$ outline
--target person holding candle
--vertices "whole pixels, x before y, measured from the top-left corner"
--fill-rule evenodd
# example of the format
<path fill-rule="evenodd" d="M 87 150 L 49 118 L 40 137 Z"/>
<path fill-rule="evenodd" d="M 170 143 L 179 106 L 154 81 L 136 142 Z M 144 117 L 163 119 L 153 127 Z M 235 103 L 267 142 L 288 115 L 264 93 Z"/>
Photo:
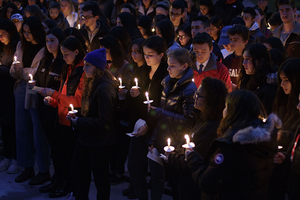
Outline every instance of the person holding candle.
<path fill-rule="evenodd" d="M 194 115 L 196 119 L 196 123 L 191 132 L 192 136 L 191 140 L 194 142 L 195 146 L 193 150 L 202 155 L 203 158 L 206 159 L 208 153 L 209 147 L 213 140 L 217 138 L 217 129 L 220 124 L 222 117 L 222 113 L 225 106 L 225 99 L 228 93 L 226 86 L 223 81 L 209 77 L 203 78 L 203 80 L 201 85 L 195 93 L 194 96 L 195 101 L 194 104 Z M 188 168 L 185 158 L 184 154 L 180 154 L 176 151 L 169 155 L 168 160 L 170 164 L 172 169 L 176 171 L 176 175 L 178 178 L 178 187 L 176 191 L 178 191 L 178 198 L 181 200 L 196 200 L 201 199 L 201 192 L 198 187 L 192 179 L 191 172 Z"/>
<path fill-rule="evenodd" d="M 44 183 L 50 179 L 50 175 L 49 171 L 50 167 L 50 148 L 44 131 L 41 125 L 40 117 L 38 107 L 37 95 L 30 93 L 28 82 L 29 80 L 29 74 L 34 75 L 41 60 L 44 55 L 45 33 L 40 20 L 37 17 L 33 16 L 25 20 L 22 26 L 22 37 L 16 48 L 15 56 L 17 56 L 17 61 L 20 61 L 12 64 L 10 70 L 10 75 L 17 80 L 14 91 L 15 96 L 16 122 L 16 134 L 18 166 L 26 168 L 20 175 L 15 178 L 15 182 L 24 182 L 31 178 L 32 178 L 29 182 L 30 185 L 36 185 Z M 33 168 L 35 161 L 34 151 L 36 151 L 36 158 L 37 160 L 39 173 L 35 176 L 34 168 Z"/>
<path fill-rule="evenodd" d="M 169 75 L 164 78 L 162 82 L 163 90 L 162 89 L 161 103 L 159 107 L 150 106 L 150 112 L 154 118 L 158 119 L 158 122 L 151 136 L 149 144 L 151 145 L 150 150 L 155 148 L 162 153 L 164 152 L 163 147 L 165 146 L 167 138 L 171 138 L 173 146 L 177 149 L 182 145 L 185 133 L 189 132 L 192 128 L 194 124 L 193 110 L 194 104 L 193 96 L 197 88 L 195 84 L 192 80 L 193 76 L 193 71 L 191 67 L 193 63 L 191 56 L 187 49 L 183 48 L 178 48 L 169 54 L 168 59 L 168 69 Z M 149 159 L 149 164 L 151 175 L 151 182 L 152 186 L 151 191 L 151 199 L 161 199 L 164 190 L 165 168 L 159 164 Z M 170 181 L 174 193 L 176 186 L 173 177 Z M 175 198 L 177 195 L 173 195 Z"/>
<path fill-rule="evenodd" d="M 51 88 L 55 90 L 59 90 L 60 86 L 61 75 L 65 62 L 59 46 L 64 40 L 64 36 L 63 31 L 59 28 L 53 28 L 48 31 L 46 35 L 46 46 L 43 59 L 42 59 L 35 75 L 34 76 L 35 84 L 33 85 L 40 87 L 44 87 Z M 57 117 L 57 109 L 50 106 L 45 105 L 43 100 L 43 96 L 39 95 L 38 98 L 38 104 L 41 122 L 46 135 L 48 141 L 52 151 L 52 155 L 54 155 L 55 145 L 56 147 L 57 138 L 59 138 L 58 132 L 56 131 Z M 40 188 L 39 191 L 44 193 L 49 192 L 57 185 L 57 176 L 54 175 L 52 178 L 51 183 L 47 185 Z M 55 155 L 53 158 L 56 159 Z"/>
<path fill-rule="evenodd" d="M 75 130 L 78 130 L 80 134 L 77 142 L 73 159 L 71 172 L 73 181 L 73 188 L 75 199 L 88 199 L 89 189 L 91 178 L 91 171 L 93 174 L 94 180 L 97 190 L 97 199 L 104 199 L 109 200 L 110 192 L 109 160 L 112 146 L 113 147 L 115 131 L 115 125 L 118 96 L 117 98 L 118 84 L 113 75 L 106 69 L 106 53 L 104 48 L 102 48 L 88 53 L 84 59 L 85 82 L 85 86 L 81 102 L 81 117 L 69 116 L 74 126 Z"/>
<path fill-rule="evenodd" d="M 51 88 L 43 88 L 40 94 L 45 97 L 49 96 L 52 98 L 44 98 L 45 104 L 54 107 L 58 107 L 58 115 L 57 134 L 59 135 L 56 139 L 56 144 L 53 148 L 53 163 L 55 171 L 55 175 L 57 176 L 57 182 L 56 187 L 51 189 L 49 192 L 49 197 L 54 198 L 64 196 L 71 191 L 70 170 L 73 155 L 79 132 L 72 129 L 70 121 L 66 117 L 70 108 L 71 103 L 77 111 L 81 106 L 81 102 L 83 91 L 83 84 L 85 75 L 83 69 L 83 59 L 85 55 L 85 51 L 82 46 L 79 40 L 70 36 L 69 38 L 62 42 L 61 47 L 62 56 L 67 65 L 62 72 L 59 90 L 59 92 Z"/>
<path fill-rule="evenodd" d="M 262 104 L 258 98 L 253 92 L 244 90 L 235 90 L 226 97 L 225 109 L 223 111 L 223 118 L 217 131 L 219 138 L 213 141 L 209 149 L 206 161 L 198 152 L 189 149 L 187 153 L 187 163 L 192 173 L 193 179 L 200 188 L 203 199 L 242 199 L 246 200 L 261 199 L 268 199 L 268 188 L 273 166 L 273 158 L 277 151 L 276 132 L 275 125 L 278 129 L 281 125 L 281 121 L 275 114 L 271 114 L 265 122 L 262 119 L 267 117 Z"/>
<path fill-rule="evenodd" d="M 14 54 L 16 50 L 17 43 L 19 42 L 20 38 L 19 34 L 13 22 L 7 19 L 2 19 L 0 25 L 0 35 L 3 35 L 0 38 L 1 45 L 3 45 L 3 50 L 0 50 L 0 100 L 0 125 L 2 134 L 2 138 L 4 154 L 5 159 L 0 162 L 0 171 L 8 170 L 6 172 L 11 174 L 16 173 L 21 169 L 17 166 L 16 156 L 16 144 L 15 121 L 15 100 L 13 92 L 14 85 L 16 80 L 10 76 L 9 70 L 13 62 Z"/>
<path fill-rule="evenodd" d="M 166 55 L 167 46 L 163 38 L 156 36 L 150 36 L 143 44 L 143 52 L 147 65 L 143 65 L 135 70 L 134 76 L 139 80 L 139 88 L 131 88 L 130 93 L 127 93 L 126 99 L 131 109 L 132 113 L 129 126 L 134 128 L 134 125 L 138 119 L 142 119 L 146 121 L 146 124 L 139 129 L 135 136 L 130 139 L 130 143 L 128 157 L 128 169 L 134 190 L 130 187 L 122 192 L 123 194 L 129 197 L 134 197 L 135 195 L 140 199 L 148 199 L 147 181 L 146 180 L 148 165 L 147 155 L 148 151 L 148 143 L 149 137 L 156 125 L 158 120 L 154 118 L 150 118 L 150 112 L 148 115 L 148 105 L 143 103 L 146 99 L 145 94 L 147 90 L 149 97 L 154 102 L 150 104 L 154 106 L 159 106 L 161 101 L 161 93 L 163 89 L 161 82 L 168 74 L 167 70 Z M 132 79 L 131 84 L 133 87 L 135 84 L 134 79 Z"/>
<path fill-rule="evenodd" d="M 278 132 L 278 145 L 282 146 L 283 148 L 279 150 L 280 153 L 287 152 L 289 148 L 293 143 L 293 139 L 298 127 L 300 123 L 300 114 L 296 108 L 300 91 L 300 81 L 298 77 L 300 76 L 300 71 L 298 67 L 297 67 L 300 63 L 300 58 L 292 58 L 284 62 L 279 69 L 277 74 L 278 84 L 278 88 L 276 97 L 274 101 L 273 112 L 277 114 L 283 123 L 282 127 Z M 288 188 L 286 184 L 287 180 L 286 181 L 289 168 L 289 162 L 285 162 L 279 165 L 275 163 L 275 165 L 270 183 L 270 197 L 277 199 L 283 199 Z"/>
<path fill-rule="evenodd" d="M 124 88 L 120 88 L 118 93 L 119 99 L 119 110 L 118 115 L 119 121 L 116 125 L 116 141 L 115 148 L 113 148 L 112 156 L 110 164 L 110 168 L 112 175 L 111 184 L 118 184 L 125 181 L 125 176 L 123 175 L 125 171 L 125 164 L 127 156 L 126 146 L 128 146 L 129 140 L 125 133 L 129 132 L 128 128 L 130 115 L 131 111 L 126 104 L 125 101 L 126 94 L 130 88 L 130 82 L 133 77 L 133 71 L 129 68 L 129 64 L 125 58 L 126 55 L 117 39 L 112 36 L 105 36 L 100 42 L 101 48 L 104 47 L 106 51 L 106 58 L 109 63 L 107 67 L 112 74 L 117 79 L 121 78 L 122 82 L 122 86 L 126 86 Z"/>

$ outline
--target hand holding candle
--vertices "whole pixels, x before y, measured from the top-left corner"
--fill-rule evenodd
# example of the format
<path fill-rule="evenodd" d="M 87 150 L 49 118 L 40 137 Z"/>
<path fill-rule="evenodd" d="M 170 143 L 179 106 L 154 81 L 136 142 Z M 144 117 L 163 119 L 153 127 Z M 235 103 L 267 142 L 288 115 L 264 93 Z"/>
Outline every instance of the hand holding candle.
<path fill-rule="evenodd" d="M 131 88 L 139 88 L 138 83 L 138 79 L 136 77 L 134 80 L 136 85 Z"/>
<path fill-rule="evenodd" d="M 119 88 L 122 89 L 126 87 L 122 85 L 122 80 L 123 79 L 119 78 L 120 85 Z"/>
<path fill-rule="evenodd" d="M 164 151 L 166 152 L 170 152 L 174 151 L 175 147 L 171 146 L 170 147 L 171 141 L 170 137 L 169 139 L 168 137 L 167 142 L 168 145 L 164 147 Z"/>
<path fill-rule="evenodd" d="M 29 79 L 28 83 L 32 83 L 31 84 L 35 82 L 33 79 L 33 78 L 32 74 L 29 74 L 30 81 Z"/>
<path fill-rule="evenodd" d="M 186 136 L 185 134 L 186 144 L 182 145 L 182 147 L 188 149 L 196 147 L 194 146 L 196 145 L 192 142 L 190 142 L 190 139 L 189 135 L 186 134 Z"/>
<path fill-rule="evenodd" d="M 79 111 L 75 110 L 74 111 L 74 107 L 73 104 L 70 104 L 71 111 L 69 111 L 69 114 L 75 114 Z"/>
<path fill-rule="evenodd" d="M 150 105 L 153 101 L 154 100 L 151 100 L 150 101 L 148 92 L 145 92 L 145 94 L 147 101 L 145 101 L 142 103 Z"/>

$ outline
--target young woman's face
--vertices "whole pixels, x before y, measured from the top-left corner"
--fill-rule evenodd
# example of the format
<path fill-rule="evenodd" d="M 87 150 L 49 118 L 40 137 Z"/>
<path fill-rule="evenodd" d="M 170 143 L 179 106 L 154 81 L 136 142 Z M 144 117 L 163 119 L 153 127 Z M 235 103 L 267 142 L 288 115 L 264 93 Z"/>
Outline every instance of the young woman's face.
<path fill-rule="evenodd" d="M 247 75 L 253 75 L 255 72 L 254 66 L 253 65 L 252 58 L 248 51 L 245 51 L 243 54 L 243 65 Z"/>
<path fill-rule="evenodd" d="M 28 43 L 29 42 L 34 43 L 35 42 L 33 36 L 29 27 L 27 24 L 24 24 L 23 27 L 23 33 L 24 37 Z"/>
<path fill-rule="evenodd" d="M 60 5 L 61 7 L 61 11 L 63 11 L 64 12 L 69 10 L 69 6 L 68 1 L 61 1 Z"/>
<path fill-rule="evenodd" d="M 217 27 L 211 24 L 210 23 L 209 35 L 212 37 L 219 37 L 219 35 L 218 35 L 220 30 L 221 29 Z"/>
<path fill-rule="evenodd" d="M 57 53 L 58 51 L 59 45 L 59 41 L 57 37 L 52 34 L 48 34 L 46 37 L 46 46 L 49 52 L 52 53 Z"/>
<path fill-rule="evenodd" d="M 182 31 L 179 31 L 178 34 L 179 41 L 181 45 L 182 46 L 188 45 L 187 44 L 191 38 L 191 37 L 187 35 L 187 34 Z"/>
<path fill-rule="evenodd" d="M 198 90 L 198 91 L 195 92 L 194 97 L 195 101 L 194 106 L 195 108 L 201 111 L 204 111 L 206 103 L 206 95 L 201 86 L 200 87 Z"/>
<path fill-rule="evenodd" d="M 84 61 L 84 66 L 83 70 L 85 71 L 85 74 L 87 78 L 92 78 L 95 70 L 96 70 L 96 67 L 88 62 Z"/>
<path fill-rule="evenodd" d="M 77 49 L 74 51 L 72 51 L 63 46 L 61 46 L 61 50 L 63 57 L 63 58 L 68 65 L 72 65 L 76 57 L 79 52 L 79 50 Z"/>
<path fill-rule="evenodd" d="M 177 79 L 181 78 L 184 72 L 188 65 L 187 63 L 186 63 L 182 65 L 174 58 L 173 57 L 169 57 L 168 60 L 168 67 L 167 69 L 171 78 L 177 78 Z"/>
<path fill-rule="evenodd" d="M 51 18 L 52 19 L 56 19 L 58 16 L 60 11 L 56 8 L 52 8 L 49 10 L 49 14 Z"/>
<path fill-rule="evenodd" d="M 9 41 L 10 41 L 10 37 L 8 32 L 2 29 L 0 29 L 0 40 L 4 45 L 8 45 Z"/>
<path fill-rule="evenodd" d="M 291 92 L 292 86 L 290 81 L 286 76 L 284 72 L 280 72 L 281 85 L 280 85 L 282 88 L 285 94 L 290 94 Z"/>
<path fill-rule="evenodd" d="M 200 11 L 202 14 L 203 15 L 207 15 L 209 11 L 209 8 L 207 6 L 201 5 L 200 6 Z"/>
<path fill-rule="evenodd" d="M 143 54 L 141 53 L 140 52 L 139 46 L 137 44 L 133 44 L 131 48 L 132 53 L 131 54 L 132 58 L 135 63 L 143 62 L 144 58 L 143 59 Z"/>
<path fill-rule="evenodd" d="M 154 66 L 159 65 L 163 56 L 163 53 L 159 54 L 156 51 L 145 46 L 143 47 L 144 57 L 148 66 Z"/>

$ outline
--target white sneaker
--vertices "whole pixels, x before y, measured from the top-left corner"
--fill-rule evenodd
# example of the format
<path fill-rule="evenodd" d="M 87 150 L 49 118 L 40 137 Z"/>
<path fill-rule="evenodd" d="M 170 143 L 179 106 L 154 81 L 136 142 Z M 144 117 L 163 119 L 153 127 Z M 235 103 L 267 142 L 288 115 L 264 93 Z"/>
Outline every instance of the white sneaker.
<path fill-rule="evenodd" d="M 11 163 L 11 159 L 8 159 L 6 158 L 0 162 L 0 171 L 4 171 L 8 169 Z"/>
<path fill-rule="evenodd" d="M 8 174 L 14 174 L 20 171 L 21 169 L 22 168 L 17 165 L 17 161 L 14 159 L 12 159 L 11 163 L 7 171 Z"/>

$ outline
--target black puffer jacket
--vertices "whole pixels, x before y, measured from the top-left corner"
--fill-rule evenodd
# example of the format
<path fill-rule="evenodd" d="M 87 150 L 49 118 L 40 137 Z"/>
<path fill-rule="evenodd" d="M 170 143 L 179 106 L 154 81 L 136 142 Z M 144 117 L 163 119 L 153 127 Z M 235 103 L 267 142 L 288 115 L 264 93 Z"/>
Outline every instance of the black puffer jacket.
<path fill-rule="evenodd" d="M 236 130 L 232 129 L 228 129 L 221 138 L 214 140 L 210 148 L 208 155 L 209 160 L 207 162 L 203 160 L 200 154 L 193 152 L 188 155 L 187 162 L 192 171 L 194 180 L 202 190 L 202 200 L 218 199 L 223 200 L 263 200 L 267 199 L 269 182 L 273 167 L 273 159 L 277 151 L 277 138 L 276 131 L 273 131 L 275 126 L 281 126 L 281 122 L 277 116 L 272 113 L 265 124 L 259 119 L 249 123 L 249 125 L 242 129 Z"/>
<path fill-rule="evenodd" d="M 96 84 L 95 91 L 92 91 L 91 96 L 82 96 L 81 105 L 81 113 L 83 117 L 79 117 L 76 124 L 75 128 L 80 131 L 79 141 L 83 146 L 92 147 L 108 146 L 113 144 L 114 140 L 114 126 L 115 118 L 117 107 L 117 95 L 118 85 L 116 81 L 111 79 L 107 71 L 101 78 L 93 84 Z"/>
<path fill-rule="evenodd" d="M 157 148 L 159 152 L 164 152 L 163 148 L 166 144 L 167 138 L 171 138 L 173 146 L 180 146 L 185 141 L 184 136 L 185 134 L 190 132 L 194 124 L 194 118 L 192 112 L 194 108 L 194 101 L 193 97 L 194 93 L 197 89 L 196 85 L 192 80 L 193 76 L 193 72 L 192 68 L 188 68 L 183 76 L 179 79 L 172 79 L 169 75 L 161 82 L 164 88 L 162 92 L 161 101 L 161 106 L 156 108 L 155 113 L 155 118 L 160 119 L 151 137 L 150 144 Z"/>

